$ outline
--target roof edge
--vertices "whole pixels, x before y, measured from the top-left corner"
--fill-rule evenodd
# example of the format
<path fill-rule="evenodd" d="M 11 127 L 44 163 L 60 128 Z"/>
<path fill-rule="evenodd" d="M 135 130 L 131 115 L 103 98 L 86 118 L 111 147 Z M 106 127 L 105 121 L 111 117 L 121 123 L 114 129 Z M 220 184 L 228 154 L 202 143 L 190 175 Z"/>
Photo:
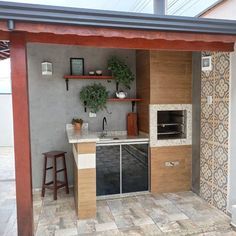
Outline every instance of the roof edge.
<path fill-rule="evenodd" d="M 6 2 L 0 2 L 0 20 L 8 20 L 43 23 L 66 24 L 82 26 L 90 26 L 111 28 L 132 29 L 144 30 L 181 32 L 202 33 L 219 34 L 236 35 L 236 21 L 230 20 L 225 20 L 207 19 L 190 17 L 168 16 L 160 16 L 152 14 L 141 14 L 126 12 L 122 12 L 98 10 L 64 7 L 33 4 Z"/>

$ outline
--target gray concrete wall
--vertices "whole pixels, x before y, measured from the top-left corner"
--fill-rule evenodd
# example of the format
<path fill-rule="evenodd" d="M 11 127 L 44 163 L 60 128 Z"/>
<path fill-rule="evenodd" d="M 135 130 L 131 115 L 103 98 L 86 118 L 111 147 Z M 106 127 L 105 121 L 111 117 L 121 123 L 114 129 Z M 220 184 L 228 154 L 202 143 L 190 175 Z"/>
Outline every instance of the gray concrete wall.
<path fill-rule="evenodd" d="M 135 50 L 111 49 L 94 48 L 71 46 L 52 45 L 42 44 L 28 44 L 27 48 L 28 64 L 29 94 L 30 110 L 31 142 L 32 164 L 33 188 L 40 188 L 43 169 L 43 159 L 41 153 L 52 150 L 64 150 L 68 152 L 67 159 L 69 181 L 72 185 L 73 174 L 72 167 L 72 158 L 71 147 L 68 143 L 65 130 L 65 125 L 71 122 L 72 117 L 79 117 L 89 124 L 89 129 L 93 131 L 101 131 L 102 127 L 102 120 L 105 115 L 107 118 L 109 130 L 126 130 L 126 114 L 131 111 L 131 103 L 107 103 L 107 109 L 113 114 L 108 114 L 106 111 L 98 112 L 96 118 L 89 118 L 87 113 L 84 112 L 84 108 L 79 98 L 79 92 L 83 86 L 93 83 L 93 80 L 69 80 L 69 91 L 66 91 L 65 81 L 62 76 L 70 73 L 70 57 L 84 58 L 85 62 L 85 74 L 90 70 L 101 69 L 106 72 L 108 58 L 112 55 L 116 55 L 126 60 L 131 69 L 135 73 Z M 50 77 L 43 77 L 41 74 L 41 62 L 48 61 L 53 62 L 53 75 Z M 102 80 L 99 82 L 107 87 L 111 96 L 114 92 L 116 87 L 114 81 L 110 83 Z M 128 91 L 131 96 L 135 96 L 136 86 L 134 82 L 130 91 Z"/>
<path fill-rule="evenodd" d="M 192 189 L 195 193 L 199 194 L 200 190 L 200 143 L 201 121 L 201 52 L 193 52 L 192 61 L 192 110 L 193 115 L 192 124 Z"/>
<path fill-rule="evenodd" d="M 12 95 L 10 94 L 0 94 L 0 137 L 0 146 L 13 146 L 13 121 L 12 102 Z"/>

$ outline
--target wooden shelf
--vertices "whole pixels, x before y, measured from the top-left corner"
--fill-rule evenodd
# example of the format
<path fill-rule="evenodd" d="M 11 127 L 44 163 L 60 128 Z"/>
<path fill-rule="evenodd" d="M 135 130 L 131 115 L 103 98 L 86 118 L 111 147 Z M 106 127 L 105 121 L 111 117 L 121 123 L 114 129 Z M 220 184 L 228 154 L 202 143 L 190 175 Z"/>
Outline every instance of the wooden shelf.
<path fill-rule="evenodd" d="M 122 99 L 118 98 L 109 98 L 108 101 L 111 102 L 138 102 L 143 101 L 143 99 L 135 98 L 126 98 Z"/>
<path fill-rule="evenodd" d="M 101 76 L 97 75 L 92 75 L 94 76 L 90 75 L 66 75 L 65 74 L 64 79 L 95 79 L 110 80 L 114 78 L 112 76 L 108 76 L 100 75 Z"/>
<path fill-rule="evenodd" d="M 131 102 L 132 108 L 132 112 L 134 112 L 135 103 L 138 102 L 143 101 L 143 99 L 137 98 L 122 98 L 124 99 L 116 98 L 110 98 L 109 97 L 108 102 Z"/>
<path fill-rule="evenodd" d="M 91 76 L 93 75 L 64 75 L 63 79 L 64 77 L 66 84 L 66 89 L 68 92 L 69 88 L 69 80 L 72 79 L 89 80 L 87 79 L 98 80 L 109 80 L 107 81 L 114 79 L 112 76 L 96 75 Z"/>

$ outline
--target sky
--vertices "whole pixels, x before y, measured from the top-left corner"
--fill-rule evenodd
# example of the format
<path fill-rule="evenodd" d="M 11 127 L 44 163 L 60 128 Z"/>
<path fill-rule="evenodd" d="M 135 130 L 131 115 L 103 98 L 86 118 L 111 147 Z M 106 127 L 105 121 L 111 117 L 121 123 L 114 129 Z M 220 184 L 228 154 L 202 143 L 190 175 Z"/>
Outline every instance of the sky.
<path fill-rule="evenodd" d="M 106 10 L 127 11 L 130 12 L 139 12 L 152 13 L 153 10 L 152 5 L 153 0 L 0 0 L 3 1 L 16 2 L 20 2 L 38 4 L 42 4 L 60 6 L 74 7 L 83 8 L 99 9 Z"/>
<path fill-rule="evenodd" d="M 122 11 L 131 12 L 153 13 L 153 0 L 0 0 L 1 1 L 17 2 L 21 2 L 35 4 L 42 4 L 60 6 L 96 9 Z M 199 12 L 201 12 L 216 2 L 221 0 L 166 0 L 168 5 L 167 14 L 172 15 L 197 16 Z"/>

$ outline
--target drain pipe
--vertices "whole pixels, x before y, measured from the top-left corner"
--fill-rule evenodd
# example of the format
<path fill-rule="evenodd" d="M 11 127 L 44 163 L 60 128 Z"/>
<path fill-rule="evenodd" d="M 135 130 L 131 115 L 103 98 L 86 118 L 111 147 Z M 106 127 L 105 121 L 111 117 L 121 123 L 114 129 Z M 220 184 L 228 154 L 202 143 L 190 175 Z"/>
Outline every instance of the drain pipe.
<path fill-rule="evenodd" d="M 166 1 L 168 0 L 153 0 L 153 13 L 157 15 L 165 15 L 166 13 Z"/>

